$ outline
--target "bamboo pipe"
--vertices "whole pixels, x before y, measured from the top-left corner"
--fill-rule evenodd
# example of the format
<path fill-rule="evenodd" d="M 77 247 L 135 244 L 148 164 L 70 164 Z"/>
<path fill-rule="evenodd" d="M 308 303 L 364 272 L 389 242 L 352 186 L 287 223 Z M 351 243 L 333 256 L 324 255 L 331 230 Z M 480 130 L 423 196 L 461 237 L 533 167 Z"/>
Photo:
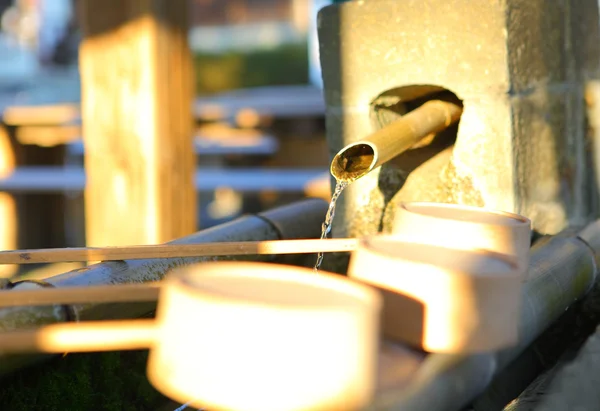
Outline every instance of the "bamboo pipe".
<path fill-rule="evenodd" d="M 294 240 L 249 241 L 194 244 L 167 244 L 117 247 L 71 248 L 25 250 L 12 250 L 0 252 L 0 264 L 27 264 L 69 262 L 104 261 L 113 261 L 160 258 L 204 257 L 221 256 L 297 254 L 308 254 L 324 252 L 348 252 L 356 249 L 357 239 L 301 239 Z"/>
<path fill-rule="evenodd" d="M 457 104 L 440 100 L 431 100 L 383 128 L 363 139 L 348 145 L 338 152 L 332 161 L 330 169 L 332 175 L 339 181 L 353 181 L 361 177 L 407 150 L 428 135 L 442 131 L 460 119 L 462 108 Z"/>

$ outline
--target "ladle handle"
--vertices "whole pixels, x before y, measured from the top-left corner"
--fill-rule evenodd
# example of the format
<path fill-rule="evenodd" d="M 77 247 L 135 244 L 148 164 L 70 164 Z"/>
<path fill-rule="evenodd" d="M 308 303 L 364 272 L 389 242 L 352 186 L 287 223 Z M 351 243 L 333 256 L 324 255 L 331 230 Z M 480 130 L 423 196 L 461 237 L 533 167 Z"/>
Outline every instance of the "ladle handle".
<path fill-rule="evenodd" d="M 0 335 L 0 353 L 5 354 L 30 353 L 43 353 L 54 354 L 72 352 L 93 352 L 148 349 L 154 344 L 156 333 L 156 325 L 155 320 L 123 320 L 119 321 L 101 321 L 77 323 L 65 323 L 49 325 L 33 330 L 5 332 Z"/>

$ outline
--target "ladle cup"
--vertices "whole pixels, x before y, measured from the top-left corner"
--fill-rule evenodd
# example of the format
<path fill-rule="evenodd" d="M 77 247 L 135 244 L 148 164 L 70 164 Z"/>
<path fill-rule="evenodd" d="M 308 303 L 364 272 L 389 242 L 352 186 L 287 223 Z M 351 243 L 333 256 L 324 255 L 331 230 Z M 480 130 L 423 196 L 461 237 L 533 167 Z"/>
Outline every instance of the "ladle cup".
<path fill-rule="evenodd" d="M 466 251 L 430 245 L 404 242 L 391 236 L 375 236 L 363 239 L 351 257 L 348 274 L 352 278 L 371 284 L 381 290 L 384 300 L 382 316 L 382 332 L 388 337 L 431 352 L 452 353 L 470 353 L 487 352 L 508 347 L 517 343 L 521 297 L 521 278 L 517 270 L 515 261 L 503 255 L 486 251 Z"/>
<path fill-rule="evenodd" d="M 519 272 L 524 279 L 528 269 L 531 238 L 531 221 L 523 216 L 511 213 L 464 205 L 420 202 L 402 203 L 396 211 L 392 231 L 394 237 L 407 242 L 437 245 L 443 247 L 467 250 L 487 250 L 506 255 L 516 259 Z"/>
<path fill-rule="evenodd" d="M 316 274 L 310 269 L 272 264 L 231 262 L 203 264 L 179 270 L 170 275 L 161 293 L 156 317 L 160 331 L 159 339 L 149 352 L 148 377 L 152 384 L 171 398 L 200 407 L 241 411 L 284 411 L 357 410 L 369 403 L 374 393 L 376 380 L 381 298 L 376 290 L 333 274 Z"/>
<path fill-rule="evenodd" d="M 377 367 L 380 297 L 373 289 L 332 274 L 314 274 L 311 269 L 263 263 L 231 263 L 204 264 L 179 270 L 170 275 L 162 291 L 156 317 L 160 328 L 160 339 L 150 351 L 148 377 L 151 383 L 169 397 L 200 407 L 246 411 L 356 410 L 369 403 L 374 391 Z"/>
<path fill-rule="evenodd" d="M 380 293 L 373 288 L 341 276 L 293 266 L 251 262 L 213 262 L 180 268 L 170 273 L 160 286 L 156 319 L 93 321 L 47 325 L 35 330 L 26 330 L 3 333 L 0 343 L 0 353 L 55 353 L 150 349 L 147 371 L 149 381 L 166 396 L 195 408 L 243 411 L 356 411 L 368 405 L 374 395 L 377 379 L 379 344 L 379 320 L 382 303 Z M 146 295 L 148 290 L 138 289 Z"/>

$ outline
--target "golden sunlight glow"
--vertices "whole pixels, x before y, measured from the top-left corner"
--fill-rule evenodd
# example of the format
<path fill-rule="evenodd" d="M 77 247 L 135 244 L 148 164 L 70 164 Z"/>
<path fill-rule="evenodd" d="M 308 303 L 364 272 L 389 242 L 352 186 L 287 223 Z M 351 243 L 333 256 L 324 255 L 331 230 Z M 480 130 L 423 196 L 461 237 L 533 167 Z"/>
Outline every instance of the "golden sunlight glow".
<path fill-rule="evenodd" d="M 246 108 L 241 110 L 236 113 L 235 121 L 238 126 L 242 128 L 255 128 L 259 126 L 261 121 L 260 114 L 256 111 L 250 108 Z"/>
<path fill-rule="evenodd" d="M 156 329 L 154 320 L 116 320 L 113 321 L 89 322 L 76 324 L 72 323 L 56 324 L 42 327 L 36 332 L 35 342 L 37 351 L 49 353 L 76 352 L 94 352 L 120 350 L 130 350 L 147 349 L 151 347 L 155 341 Z M 25 336 L 32 331 L 21 331 L 13 334 L 12 340 L 17 340 L 21 335 Z M 28 339 L 23 338 L 23 343 L 27 343 Z"/>
<path fill-rule="evenodd" d="M 331 178 L 329 173 L 324 173 L 320 176 L 307 182 L 304 188 L 305 195 L 309 197 L 321 198 L 329 202 L 331 199 L 332 188 L 331 185 Z"/>
<path fill-rule="evenodd" d="M 218 262 L 184 268 L 170 275 L 161 293 L 157 316 L 161 329 L 161 343 L 151 350 L 148 366 L 148 377 L 152 384 L 169 397 L 193 407 L 242 411 L 271 411 L 356 410 L 368 404 L 373 396 L 376 380 L 380 306 L 380 297 L 374 289 L 332 274 L 317 274 L 306 268 L 260 263 Z"/>
<path fill-rule="evenodd" d="M 464 353 L 490 351 L 507 347 L 517 343 L 521 290 L 521 277 L 513 261 L 499 254 L 483 251 L 479 252 L 458 250 L 430 245 L 404 242 L 391 236 L 381 236 L 364 239 L 352 255 L 348 272 L 349 276 L 373 285 L 382 290 L 384 301 L 382 324 L 384 334 L 393 339 L 417 346 L 431 352 Z"/>
<path fill-rule="evenodd" d="M 529 263 L 529 258 L 531 238 L 531 224 L 529 219 L 519 215 L 506 212 L 488 210 L 483 208 L 452 204 L 430 203 L 404 203 L 396 211 L 393 227 L 393 237 L 409 242 L 435 245 L 443 247 L 465 250 L 487 250 L 507 255 L 517 260 L 519 269 L 522 275 L 526 274 Z"/>
<path fill-rule="evenodd" d="M 3 120 L 6 124 L 22 126 L 32 124 L 38 125 L 43 124 L 62 124 L 71 122 L 80 116 L 80 108 L 73 104 L 57 104 L 53 105 L 19 106 L 11 106 L 6 109 L 3 114 Z"/>
<path fill-rule="evenodd" d="M 7 193 L 0 192 L 0 218 L 2 222 L 0 233 L 0 250 L 12 250 L 17 248 L 17 205 L 14 197 Z M 11 278 L 17 271 L 19 266 L 13 265 L 0 265 L 0 278 Z"/>
<path fill-rule="evenodd" d="M 16 199 L 8 193 L 0 193 L 0 219 L 1 223 L 0 232 L 0 250 L 11 250 L 17 248 L 17 223 L 18 219 Z M 0 177 L 7 177 L 14 171 L 16 164 L 16 160 L 14 150 L 11 143 L 9 134 L 4 128 L 0 128 Z M 0 278 L 8 278 L 13 276 L 18 270 L 18 266 L 12 265 L 0 265 Z"/>

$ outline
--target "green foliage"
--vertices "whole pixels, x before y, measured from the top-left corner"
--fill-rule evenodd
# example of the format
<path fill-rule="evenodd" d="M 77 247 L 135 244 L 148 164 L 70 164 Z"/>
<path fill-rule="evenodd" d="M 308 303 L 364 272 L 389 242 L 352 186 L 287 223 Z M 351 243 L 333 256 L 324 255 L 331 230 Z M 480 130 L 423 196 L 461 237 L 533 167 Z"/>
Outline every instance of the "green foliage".
<path fill-rule="evenodd" d="M 47 411 L 135 411 L 156 410 L 157 406 L 168 401 L 149 384 L 146 374 L 147 351 L 130 351 L 126 352 L 92 353 L 88 354 L 69 354 L 63 357 L 59 357 L 37 366 L 26 368 L 4 379 L 0 387 L 0 409 L 14 411 L 42 410 Z"/>
<path fill-rule="evenodd" d="M 258 50 L 244 53 L 238 52 L 230 52 L 222 54 L 196 54 L 195 59 L 196 87 L 197 94 L 202 95 L 227 91 L 242 88 L 275 85 L 285 85 L 306 84 L 308 80 L 308 46 L 304 42 L 300 44 L 290 44 L 272 49 Z"/>

